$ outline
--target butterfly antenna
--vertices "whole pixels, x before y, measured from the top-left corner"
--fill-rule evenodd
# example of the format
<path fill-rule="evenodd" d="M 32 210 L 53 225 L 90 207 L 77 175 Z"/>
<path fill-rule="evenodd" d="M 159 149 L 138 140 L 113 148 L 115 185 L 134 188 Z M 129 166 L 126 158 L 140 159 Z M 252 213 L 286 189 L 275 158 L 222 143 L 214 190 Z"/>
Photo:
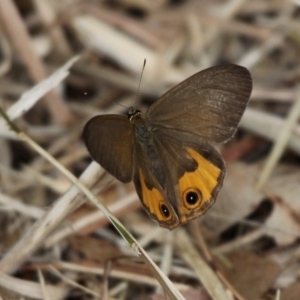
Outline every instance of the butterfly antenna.
<path fill-rule="evenodd" d="M 130 108 L 117 102 L 111 101 L 112 103 L 120 106 L 124 108 L 128 109 Z"/>
<path fill-rule="evenodd" d="M 144 61 L 140 77 L 139 82 L 138 88 L 136 94 L 135 101 L 134 110 L 136 109 L 136 105 L 139 94 L 141 82 L 142 80 L 143 74 L 145 67 L 146 63 L 146 59 L 144 59 Z"/>

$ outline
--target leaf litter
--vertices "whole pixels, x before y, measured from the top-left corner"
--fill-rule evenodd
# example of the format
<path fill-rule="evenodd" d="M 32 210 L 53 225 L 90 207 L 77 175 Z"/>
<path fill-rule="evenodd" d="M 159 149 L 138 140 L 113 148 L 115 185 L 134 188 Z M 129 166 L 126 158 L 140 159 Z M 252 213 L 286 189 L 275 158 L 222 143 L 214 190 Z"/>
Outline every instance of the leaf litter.
<path fill-rule="evenodd" d="M 163 271 L 186 299 L 297 299 L 300 291 L 299 272 L 300 199 L 299 118 L 295 110 L 294 123 L 289 130 L 283 131 L 299 95 L 299 19 L 300 9 L 298 1 L 244 1 L 240 0 L 218 1 L 122 1 L 33 1 L 34 6 L 23 0 L 16 2 L 4 0 L 0 2 L 0 19 L 4 29 L 0 34 L 0 99 L 2 109 L 13 113 L 12 117 L 18 126 L 90 187 L 102 202 L 110 208 L 134 235 L 147 253 Z M 253 95 L 234 139 L 222 147 L 228 168 L 225 183 L 216 204 L 206 215 L 171 233 L 156 226 L 142 210 L 132 184 L 122 184 L 113 179 L 91 161 L 81 139 L 82 129 L 86 121 L 95 114 L 110 113 L 124 113 L 124 108 L 111 102 L 130 106 L 134 103 L 138 80 L 144 58 L 148 60 L 140 91 L 139 107 L 144 111 L 164 92 L 190 75 L 204 68 L 221 63 L 237 63 L 249 68 L 254 81 Z M 4 300 L 23 297 L 38 299 L 163 299 L 167 297 L 155 276 L 115 231 L 101 212 L 83 198 L 61 173 L 17 138 L 1 119 L 0 128 L 0 218 L 1 226 L 0 294 Z M 267 175 L 261 188 L 257 190 L 257 183 L 275 146 L 280 148 L 280 154 Z M 209 285 L 213 281 L 220 289 L 220 294 L 214 294 Z M 62 276 L 53 272 L 53 265 Z M 277 141 L 280 134 L 285 142 Z M 74 63 L 78 54 L 81 58 Z"/>

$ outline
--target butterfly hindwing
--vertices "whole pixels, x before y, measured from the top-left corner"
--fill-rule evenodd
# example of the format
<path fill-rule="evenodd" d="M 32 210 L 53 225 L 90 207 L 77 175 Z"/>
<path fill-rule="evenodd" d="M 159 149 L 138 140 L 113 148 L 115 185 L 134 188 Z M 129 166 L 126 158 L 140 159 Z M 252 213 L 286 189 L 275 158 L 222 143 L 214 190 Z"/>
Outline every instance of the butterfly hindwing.
<path fill-rule="evenodd" d="M 190 135 L 170 135 L 164 130 L 157 129 L 155 136 L 158 152 L 164 159 L 166 178 L 164 189 L 173 208 L 176 213 L 180 223 L 185 223 L 205 213 L 208 209 L 214 203 L 223 183 L 226 172 L 225 164 L 219 152 L 214 146 L 204 142 L 196 136 Z"/>
<path fill-rule="evenodd" d="M 163 183 L 165 179 L 159 175 L 164 173 L 157 174 L 161 171 L 154 172 L 158 170 L 157 166 L 161 166 L 161 170 L 163 173 L 163 168 L 160 160 L 158 156 L 152 154 L 152 160 L 150 160 L 143 145 L 137 142 L 135 145 L 134 154 L 135 160 L 133 180 L 139 197 L 145 209 L 153 219 L 154 219 L 158 222 L 160 226 L 172 229 L 178 226 L 179 224 L 178 218 L 172 206 L 169 201 L 169 196 L 167 196 Z"/>

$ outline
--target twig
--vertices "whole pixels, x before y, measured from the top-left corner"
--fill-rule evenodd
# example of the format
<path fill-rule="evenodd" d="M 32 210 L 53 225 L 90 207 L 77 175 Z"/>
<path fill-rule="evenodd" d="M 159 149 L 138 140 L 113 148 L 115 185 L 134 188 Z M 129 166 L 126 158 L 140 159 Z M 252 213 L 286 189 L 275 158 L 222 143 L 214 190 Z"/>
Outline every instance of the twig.
<path fill-rule="evenodd" d="M 37 144 L 28 136 L 19 129 L 15 124 L 11 122 L 9 118 L 1 108 L 0 112 L 11 128 L 14 131 L 18 134 L 19 138 L 27 143 L 35 150 L 43 156 L 65 175 L 69 179 L 75 184 L 76 189 L 78 189 L 102 211 L 111 222 L 115 228 L 120 234 L 129 243 L 132 248 L 137 254 L 152 271 L 162 286 L 164 290 L 171 300 L 184 299 L 180 292 L 176 289 L 170 280 L 161 271 L 144 250 L 138 243 L 134 237 L 130 234 L 119 220 L 115 218 L 105 206 L 101 203 L 98 200 L 83 183 L 79 181 L 76 177 L 61 165 L 51 156 L 42 148 Z M 46 225 L 48 228 L 50 224 L 47 221 Z M 69 213 L 64 210 L 66 215 Z M 48 221 L 51 223 L 51 219 Z M 1 262 L 0 267 L 1 269 Z"/>
<path fill-rule="evenodd" d="M 223 286 L 218 278 L 209 265 L 208 266 L 192 243 L 190 239 L 186 233 L 182 228 L 177 228 L 175 236 L 176 247 L 180 250 L 180 254 L 183 258 L 189 265 L 193 269 L 194 269 L 199 279 L 202 283 L 211 297 L 215 300 L 228 300 L 230 299 L 227 294 Z"/>
<path fill-rule="evenodd" d="M 32 298 L 37 299 L 42 299 L 43 295 L 42 289 L 40 283 L 35 283 L 27 280 L 23 280 L 13 277 L 7 275 L 0 270 L 0 286 L 4 287 L 9 290 L 11 290 L 23 296 Z M 49 285 L 45 285 L 45 289 L 47 293 L 50 297 L 50 299 L 63 299 L 67 295 L 68 291 L 67 287 Z"/>
<path fill-rule="evenodd" d="M 276 141 L 278 137 L 278 133 L 282 130 L 283 125 L 285 121 L 284 119 L 275 115 L 262 111 L 248 107 L 243 116 L 240 125 L 240 127 L 255 133 L 272 141 Z M 300 135 L 299 137 L 300 129 L 300 125 L 295 126 L 290 138 L 287 143 L 288 148 L 289 147 L 297 153 L 300 154 Z"/>
<path fill-rule="evenodd" d="M 50 2 L 43 0 L 34 0 L 33 3 L 41 19 L 45 26 L 49 31 L 51 37 L 55 46 L 55 50 L 59 52 L 63 57 L 70 57 L 72 54 L 71 50 L 66 40 L 62 31 L 58 26 L 54 27 L 54 23 L 56 20 L 56 16 L 55 11 L 52 6 Z"/>
<path fill-rule="evenodd" d="M 36 84 L 47 77 L 47 72 L 42 62 L 35 52 L 24 24 L 22 21 L 21 17 L 17 10 L 13 1 L 7 0 L 0 0 L 0 16 L 9 33 L 11 38 L 23 61 L 26 66 L 31 77 Z M 69 122 L 72 118 L 68 108 L 61 97 L 56 93 L 52 91 L 45 96 L 46 102 L 52 117 L 57 123 L 64 124 Z"/>
<path fill-rule="evenodd" d="M 263 170 L 260 175 L 256 187 L 259 190 L 264 185 L 271 173 L 281 156 L 287 145 L 289 140 L 291 137 L 293 129 L 297 122 L 300 114 L 300 86 L 298 92 L 298 96 L 291 108 L 286 120 L 282 128 L 278 134 L 278 136 L 270 154 L 269 158 L 267 160 Z"/>

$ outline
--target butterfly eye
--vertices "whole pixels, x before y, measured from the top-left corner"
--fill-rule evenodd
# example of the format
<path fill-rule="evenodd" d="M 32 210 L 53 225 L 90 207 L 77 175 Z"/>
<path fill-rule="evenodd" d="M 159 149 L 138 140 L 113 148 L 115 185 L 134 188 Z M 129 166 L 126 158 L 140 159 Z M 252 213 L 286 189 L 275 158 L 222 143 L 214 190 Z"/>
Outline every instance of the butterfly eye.
<path fill-rule="evenodd" d="M 171 215 L 169 208 L 163 203 L 161 203 L 160 206 L 160 210 L 162 214 L 167 220 L 170 219 Z"/>
<path fill-rule="evenodd" d="M 202 201 L 202 194 L 200 190 L 193 188 L 189 188 L 185 190 L 183 194 L 183 198 L 185 206 L 190 209 L 194 208 L 200 205 Z"/>

